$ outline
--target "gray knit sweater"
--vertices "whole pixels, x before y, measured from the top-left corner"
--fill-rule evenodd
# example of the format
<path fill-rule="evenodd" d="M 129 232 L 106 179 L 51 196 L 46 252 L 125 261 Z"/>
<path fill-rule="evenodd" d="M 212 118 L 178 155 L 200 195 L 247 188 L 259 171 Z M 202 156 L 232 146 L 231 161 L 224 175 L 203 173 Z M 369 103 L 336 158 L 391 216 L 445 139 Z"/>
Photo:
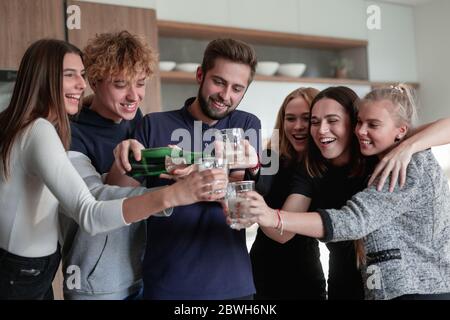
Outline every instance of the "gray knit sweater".
<path fill-rule="evenodd" d="M 448 180 L 429 149 L 414 155 L 408 167 L 406 185 L 401 189 L 397 188 L 390 194 L 388 190 L 389 182 L 386 183 L 382 191 L 378 192 L 375 187 L 370 187 L 357 194 L 340 210 L 330 209 L 318 211 L 322 217 L 325 227 L 325 236 L 322 241 L 341 241 L 363 238 L 367 257 L 367 264 L 362 267 L 366 299 L 390 299 L 407 294 L 429 294 L 450 292 L 450 194 Z"/>

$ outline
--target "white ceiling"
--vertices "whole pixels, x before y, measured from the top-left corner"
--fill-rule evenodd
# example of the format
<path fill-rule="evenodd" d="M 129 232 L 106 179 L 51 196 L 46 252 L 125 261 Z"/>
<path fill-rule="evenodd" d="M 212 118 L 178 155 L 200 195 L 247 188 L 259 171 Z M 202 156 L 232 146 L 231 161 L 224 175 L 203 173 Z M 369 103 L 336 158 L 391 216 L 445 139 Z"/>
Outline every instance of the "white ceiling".
<path fill-rule="evenodd" d="M 431 2 L 435 0 L 383 0 L 384 2 L 388 2 L 393 3 L 407 5 L 411 5 L 413 6 L 426 4 Z"/>

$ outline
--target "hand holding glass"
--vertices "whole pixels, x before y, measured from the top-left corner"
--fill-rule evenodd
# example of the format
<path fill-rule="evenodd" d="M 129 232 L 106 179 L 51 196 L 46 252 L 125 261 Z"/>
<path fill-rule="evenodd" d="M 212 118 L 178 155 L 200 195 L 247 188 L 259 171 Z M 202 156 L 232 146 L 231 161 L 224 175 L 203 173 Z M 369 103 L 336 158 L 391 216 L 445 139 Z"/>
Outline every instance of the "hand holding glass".
<path fill-rule="evenodd" d="M 249 225 L 243 225 L 237 222 L 237 219 L 245 217 L 245 212 L 244 216 L 238 217 L 237 214 L 237 206 L 238 204 L 247 200 L 245 194 L 250 191 L 255 191 L 255 185 L 254 181 L 239 181 L 231 183 L 228 184 L 226 200 L 227 201 L 228 211 L 231 222 L 230 226 L 231 228 L 239 230 L 243 228 L 249 227 Z"/>
<path fill-rule="evenodd" d="M 206 157 L 204 158 L 199 159 L 196 163 L 198 167 L 198 171 L 202 171 L 210 169 L 215 169 L 220 168 L 224 170 L 225 171 L 225 175 L 228 176 L 228 168 L 226 159 L 220 158 L 210 157 Z M 225 191 L 224 189 L 218 189 L 211 192 L 215 193 L 219 193 Z M 224 181 L 215 181 L 214 184 L 218 184 Z M 226 183 L 228 182 L 227 180 Z"/>
<path fill-rule="evenodd" d="M 245 161 L 245 143 L 244 133 L 243 129 L 239 128 L 232 128 L 218 131 L 215 135 L 215 157 L 220 158 L 226 159 L 230 168 L 238 168 L 240 164 Z"/>

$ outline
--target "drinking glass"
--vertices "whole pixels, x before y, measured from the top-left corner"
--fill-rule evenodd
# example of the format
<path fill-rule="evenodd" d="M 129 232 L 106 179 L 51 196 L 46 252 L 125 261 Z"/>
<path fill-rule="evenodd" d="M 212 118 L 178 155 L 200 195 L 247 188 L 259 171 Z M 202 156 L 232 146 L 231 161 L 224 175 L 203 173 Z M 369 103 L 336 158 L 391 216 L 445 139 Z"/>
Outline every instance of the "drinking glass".
<path fill-rule="evenodd" d="M 196 162 L 199 171 L 204 171 L 204 170 L 220 168 L 224 170 L 227 177 L 228 177 L 228 169 L 227 160 L 222 158 L 210 157 L 207 157 L 199 159 Z M 219 189 L 212 191 L 215 193 L 219 193 L 225 191 L 227 191 L 223 189 Z M 216 181 L 213 183 L 217 183 L 221 181 Z"/>
<path fill-rule="evenodd" d="M 255 181 L 239 181 L 237 182 L 233 182 L 228 184 L 226 199 L 229 212 L 230 220 L 231 218 L 231 223 L 230 227 L 237 230 L 248 227 L 237 222 L 237 218 L 238 218 L 237 214 L 236 205 L 247 200 L 245 196 L 245 192 L 254 191 L 255 189 Z M 241 217 L 245 217 L 245 214 Z"/>
<path fill-rule="evenodd" d="M 218 131 L 215 135 L 215 153 L 216 157 L 226 159 L 228 164 L 230 168 L 238 168 L 240 164 L 245 163 L 245 155 L 244 132 L 242 128 L 231 128 L 229 129 L 225 129 Z"/>

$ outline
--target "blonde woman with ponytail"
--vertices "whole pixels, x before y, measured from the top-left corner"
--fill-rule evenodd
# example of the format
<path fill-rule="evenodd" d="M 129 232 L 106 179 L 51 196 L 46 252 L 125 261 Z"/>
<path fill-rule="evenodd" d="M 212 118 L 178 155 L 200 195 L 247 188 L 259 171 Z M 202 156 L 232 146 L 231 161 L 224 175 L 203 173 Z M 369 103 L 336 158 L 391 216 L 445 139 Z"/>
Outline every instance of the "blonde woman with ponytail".
<path fill-rule="evenodd" d="M 373 157 L 382 162 L 378 174 L 393 164 L 393 171 L 396 175 L 400 174 L 400 188 L 394 183 L 389 182 L 378 191 L 375 185 L 369 187 L 353 196 L 341 209 L 318 209 L 314 212 L 293 212 L 281 211 L 281 215 L 274 210 L 267 207 L 258 194 L 253 192 L 248 194 L 250 200 L 241 206 L 240 210 L 252 217 L 248 219 L 262 226 L 276 228 L 282 233 L 288 231 L 332 242 L 361 239 L 363 246 L 361 270 L 366 299 L 450 299 L 450 215 L 450 193 L 447 179 L 429 148 L 435 145 L 449 143 L 448 126 L 449 119 L 441 120 L 425 127 L 409 138 L 416 112 L 412 89 L 405 85 L 398 85 L 393 87 L 376 89 L 369 93 L 358 105 L 358 118 L 355 130 L 362 155 L 366 157 Z M 403 169 L 403 160 L 409 157 L 411 162 Z M 244 218 L 240 223 L 249 223 Z"/>

